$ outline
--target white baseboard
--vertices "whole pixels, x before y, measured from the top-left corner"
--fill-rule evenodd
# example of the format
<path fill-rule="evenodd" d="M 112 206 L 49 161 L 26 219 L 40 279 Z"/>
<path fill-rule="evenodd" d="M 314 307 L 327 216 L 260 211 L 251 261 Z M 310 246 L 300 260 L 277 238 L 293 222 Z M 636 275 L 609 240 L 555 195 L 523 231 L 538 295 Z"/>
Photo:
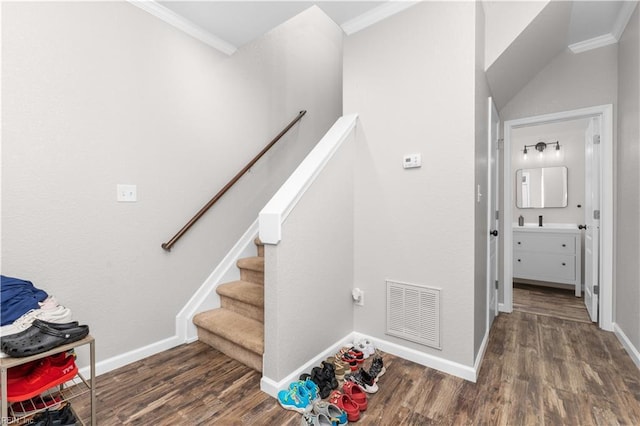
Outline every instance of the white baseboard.
<path fill-rule="evenodd" d="M 432 355 L 428 354 L 390 342 L 384 340 L 371 337 L 367 337 L 376 347 L 382 351 L 433 369 L 462 378 L 475 383 L 477 376 L 477 368 L 465 365 Z M 358 339 L 366 336 L 358 334 Z"/>
<path fill-rule="evenodd" d="M 474 379 L 472 380 L 474 383 L 477 382 L 478 373 L 479 373 L 482 361 L 488 345 L 490 329 L 488 329 L 485 334 L 481 343 L 478 354 L 475 361 L 473 369 L 474 369 L 475 375 Z"/>
<path fill-rule="evenodd" d="M 103 374 L 137 361 L 170 349 L 184 343 L 178 336 L 174 336 L 134 350 L 97 362 L 95 366 L 96 372 L 95 371 L 96 376 Z M 80 369 L 80 373 L 86 378 L 90 377 L 90 367 L 88 366 Z"/>
<path fill-rule="evenodd" d="M 354 340 L 355 333 L 351 333 L 346 336 L 335 343 L 316 356 L 281 380 L 277 381 L 267 377 L 263 376 L 260 383 L 260 387 L 262 391 L 275 398 L 280 390 L 287 389 L 290 383 L 297 381 L 300 375 L 306 372 L 310 372 L 313 367 L 320 366 L 321 362 L 330 356 L 333 356 L 341 348 Z"/>
<path fill-rule="evenodd" d="M 290 383 L 297 380 L 302 373 L 308 372 L 315 366 L 320 365 L 321 361 L 334 354 L 343 346 L 352 342 L 365 338 L 371 341 L 377 349 L 424 366 L 474 382 L 476 381 L 480 363 L 484 355 L 488 342 L 488 332 L 484 337 L 479 354 L 473 367 L 468 366 L 454 362 L 380 339 L 374 338 L 358 332 L 353 332 L 346 336 L 300 367 L 278 382 L 263 375 L 260 384 L 261 390 L 271 396 L 276 397 L 280 390 L 288 388 Z"/>
<path fill-rule="evenodd" d="M 640 352 L 633 344 L 623 331 L 618 325 L 617 323 L 614 323 L 614 333 L 625 349 L 637 367 L 640 369 Z"/>

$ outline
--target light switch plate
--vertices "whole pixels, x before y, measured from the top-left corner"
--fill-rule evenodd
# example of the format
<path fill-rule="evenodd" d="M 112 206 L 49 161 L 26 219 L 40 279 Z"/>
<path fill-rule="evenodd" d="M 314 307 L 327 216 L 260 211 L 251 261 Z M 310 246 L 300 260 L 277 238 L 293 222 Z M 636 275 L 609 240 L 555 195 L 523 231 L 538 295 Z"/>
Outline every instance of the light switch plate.
<path fill-rule="evenodd" d="M 117 184 L 117 202 L 137 202 L 137 186 L 130 184 Z"/>

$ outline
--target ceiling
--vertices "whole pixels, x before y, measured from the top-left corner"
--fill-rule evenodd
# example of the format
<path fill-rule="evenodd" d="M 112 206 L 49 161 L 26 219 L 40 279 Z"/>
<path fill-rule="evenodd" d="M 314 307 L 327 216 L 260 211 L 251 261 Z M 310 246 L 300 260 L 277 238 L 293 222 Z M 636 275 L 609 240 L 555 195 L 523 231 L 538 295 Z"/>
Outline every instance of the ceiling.
<path fill-rule="evenodd" d="M 243 46 L 312 6 L 317 4 L 336 24 L 341 25 L 382 5 L 384 1 L 327 1 L 321 2 L 303 1 L 158 1 L 158 3 L 192 22 L 205 30 L 237 47 Z"/>
<path fill-rule="evenodd" d="M 232 1 L 193 1 L 187 0 L 165 1 L 145 1 L 129 0 L 142 8 L 161 10 L 165 18 L 170 17 L 182 21 L 182 27 L 191 26 L 192 34 L 206 42 L 217 41 L 215 47 L 229 54 L 310 7 L 315 5 L 321 9 L 348 34 L 355 32 L 411 6 L 418 2 L 406 1 L 247 1 L 240 0 Z M 573 3 L 567 36 L 566 45 L 572 45 L 605 36 L 614 32 L 624 4 L 630 1 L 577 1 Z"/>

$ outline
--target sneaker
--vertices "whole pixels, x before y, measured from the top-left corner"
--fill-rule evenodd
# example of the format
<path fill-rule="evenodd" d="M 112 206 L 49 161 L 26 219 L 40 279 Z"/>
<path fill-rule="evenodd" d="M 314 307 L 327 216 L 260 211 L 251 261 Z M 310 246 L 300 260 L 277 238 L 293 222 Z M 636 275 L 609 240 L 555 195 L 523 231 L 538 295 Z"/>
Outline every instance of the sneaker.
<path fill-rule="evenodd" d="M 288 390 L 281 390 L 278 394 L 278 401 L 281 406 L 286 409 L 296 411 L 302 413 L 308 413 L 311 409 L 310 392 L 306 386 L 299 385 L 299 382 L 294 382 Z"/>
<path fill-rule="evenodd" d="M 9 385 L 13 383 L 24 379 L 27 375 L 33 371 L 40 361 L 41 360 L 35 360 L 18 366 L 12 367 L 7 370 L 7 384 Z M 66 357 L 71 356 L 75 357 L 75 352 L 72 348 L 72 350 L 53 355 L 49 357 L 52 361 L 55 365 L 55 363 L 59 364 L 63 363 Z"/>
<path fill-rule="evenodd" d="M 7 401 L 12 402 L 17 402 L 29 399 L 42 393 L 46 390 L 55 386 L 62 384 L 71 379 L 77 374 L 78 370 L 74 357 L 66 357 L 62 358 L 52 357 L 47 357 L 40 360 L 31 372 L 22 380 L 17 381 L 7 386 Z"/>
<path fill-rule="evenodd" d="M 324 414 L 303 413 L 302 420 L 301 418 L 300 426 L 334 426 L 335 424 L 331 419 Z"/>
<path fill-rule="evenodd" d="M 71 310 L 60 305 L 53 307 L 49 304 L 42 308 L 31 310 L 24 314 L 13 322 L 13 323 L 0 327 L 0 337 L 8 336 L 19 333 L 27 329 L 31 326 L 35 319 L 39 319 L 45 321 L 55 323 L 66 323 L 70 322 L 72 315 Z"/>
<path fill-rule="evenodd" d="M 355 383 L 361 387 L 365 392 L 370 393 L 374 393 L 378 391 L 378 387 L 373 378 L 365 370 L 361 369 L 357 371 L 357 372 L 345 375 L 345 381 L 351 381 Z"/>
<path fill-rule="evenodd" d="M 299 381 L 291 383 L 289 387 L 290 390 L 297 386 L 306 387 L 309 392 L 309 398 L 311 402 L 320 398 L 319 394 L 320 390 L 317 384 L 308 377 L 303 378 L 303 376 L 309 376 L 307 375 L 302 375 Z"/>
<path fill-rule="evenodd" d="M 348 423 L 347 413 L 336 405 L 329 402 L 322 401 L 314 402 L 312 409 L 312 413 L 317 414 L 322 414 L 327 416 L 331 421 L 337 425 L 343 425 Z"/>
<path fill-rule="evenodd" d="M 340 409 L 346 412 L 347 416 L 348 422 L 354 422 L 360 419 L 360 410 L 358 404 L 349 396 L 342 393 L 338 391 L 334 391 L 331 395 L 329 399 L 330 403 L 337 406 Z"/>
<path fill-rule="evenodd" d="M 382 358 L 378 356 L 376 356 L 373 360 L 370 367 L 369 371 L 369 375 L 375 379 L 376 383 L 378 379 L 386 372 L 386 368 L 384 367 Z"/>
<path fill-rule="evenodd" d="M 38 413 L 29 421 L 29 425 L 34 426 L 76 426 L 79 422 L 75 417 L 70 404 L 66 404 L 62 409 L 49 409 L 43 412 Z"/>
<path fill-rule="evenodd" d="M 354 346 L 363 353 L 365 358 L 369 358 L 368 357 L 376 354 L 376 350 L 373 344 L 370 340 L 366 339 L 361 339 L 361 340 L 357 342 Z"/>

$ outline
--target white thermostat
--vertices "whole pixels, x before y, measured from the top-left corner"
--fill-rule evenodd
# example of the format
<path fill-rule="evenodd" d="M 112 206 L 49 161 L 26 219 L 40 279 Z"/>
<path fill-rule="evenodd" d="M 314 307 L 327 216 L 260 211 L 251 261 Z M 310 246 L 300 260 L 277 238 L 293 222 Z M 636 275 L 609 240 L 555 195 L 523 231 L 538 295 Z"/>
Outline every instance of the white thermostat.
<path fill-rule="evenodd" d="M 403 168 L 407 169 L 410 168 L 417 168 L 421 167 L 421 154 L 411 154 L 409 155 L 405 155 L 403 159 Z"/>

